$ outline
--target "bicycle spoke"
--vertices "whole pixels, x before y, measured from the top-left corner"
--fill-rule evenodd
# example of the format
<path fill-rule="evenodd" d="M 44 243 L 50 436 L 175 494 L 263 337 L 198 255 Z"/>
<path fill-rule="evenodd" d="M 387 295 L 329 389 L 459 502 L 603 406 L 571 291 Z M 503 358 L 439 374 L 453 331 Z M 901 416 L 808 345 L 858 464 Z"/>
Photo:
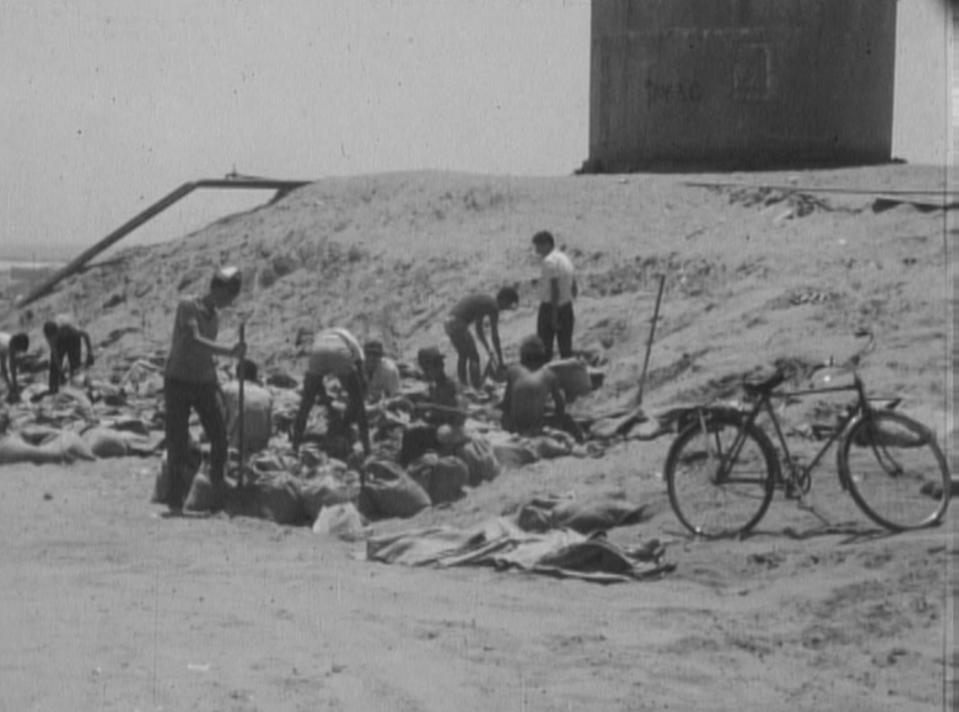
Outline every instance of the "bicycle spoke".
<path fill-rule="evenodd" d="M 707 424 L 701 421 L 684 431 L 674 443 L 667 460 L 666 473 L 671 503 L 675 512 L 686 527 L 696 534 L 712 537 L 747 532 L 761 517 L 768 505 L 772 490 L 767 452 L 752 432 L 744 432 L 737 422 L 714 421 Z M 730 453 L 736 453 L 735 460 L 730 460 Z"/>
<path fill-rule="evenodd" d="M 917 528 L 940 520 L 948 503 L 950 483 L 948 469 L 941 452 L 926 428 L 902 414 L 893 412 L 877 412 L 857 425 L 846 440 L 840 461 L 854 499 L 863 511 L 876 522 L 895 530 Z"/>

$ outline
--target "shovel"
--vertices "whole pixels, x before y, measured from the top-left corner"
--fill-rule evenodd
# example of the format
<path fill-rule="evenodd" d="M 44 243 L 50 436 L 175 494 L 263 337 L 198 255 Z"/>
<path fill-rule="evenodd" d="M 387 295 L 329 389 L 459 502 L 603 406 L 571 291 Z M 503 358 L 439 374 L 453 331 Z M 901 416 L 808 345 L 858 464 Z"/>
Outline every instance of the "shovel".
<path fill-rule="evenodd" d="M 245 410 L 244 387 L 244 374 L 243 361 L 242 358 L 238 370 L 238 402 L 237 425 L 238 429 L 237 436 L 239 463 L 239 468 L 237 476 L 237 488 L 242 489 L 245 464 Z M 238 328 L 239 342 L 245 346 L 245 322 L 241 321 Z"/>

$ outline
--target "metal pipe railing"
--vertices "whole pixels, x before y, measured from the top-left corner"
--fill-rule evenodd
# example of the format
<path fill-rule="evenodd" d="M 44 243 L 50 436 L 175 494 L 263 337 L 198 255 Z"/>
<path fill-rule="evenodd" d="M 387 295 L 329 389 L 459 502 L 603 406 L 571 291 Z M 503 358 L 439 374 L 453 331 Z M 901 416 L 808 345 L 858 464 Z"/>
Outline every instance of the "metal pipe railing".
<path fill-rule="evenodd" d="M 76 257 L 66 265 L 48 278 L 17 303 L 16 307 L 21 308 L 49 294 L 58 283 L 79 271 L 92 259 L 113 245 L 125 236 L 198 188 L 259 189 L 275 189 L 277 193 L 274 200 L 297 188 L 310 183 L 311 181 L 276 180 L 263 178 L 247 177 L 230 174 L 225 179 L 202 179 L 184 184 L 151 205 Z"/>

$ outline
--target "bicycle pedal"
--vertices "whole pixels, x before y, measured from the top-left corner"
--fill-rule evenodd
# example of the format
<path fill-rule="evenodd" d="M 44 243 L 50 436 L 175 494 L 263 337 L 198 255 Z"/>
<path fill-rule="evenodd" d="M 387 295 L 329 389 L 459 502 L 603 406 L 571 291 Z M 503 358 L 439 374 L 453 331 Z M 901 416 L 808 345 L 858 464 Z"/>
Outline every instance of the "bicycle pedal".
<path fill-rule="evenodd" d="M 786 499 L 798 501 L 802 499 L 803 495 L 802 489 L 795 483 L 791 481 L 784 482 L 784 495 Z"/>

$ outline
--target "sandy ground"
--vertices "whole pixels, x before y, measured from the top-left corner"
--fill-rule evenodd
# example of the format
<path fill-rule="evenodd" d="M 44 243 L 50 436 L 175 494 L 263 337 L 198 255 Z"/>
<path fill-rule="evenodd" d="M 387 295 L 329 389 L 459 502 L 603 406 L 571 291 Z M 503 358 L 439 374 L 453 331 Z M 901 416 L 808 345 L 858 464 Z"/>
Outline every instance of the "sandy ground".
<path fill-rule="evenodd" d="M 610 530 L 610 539 L 628 546 L 659 537 L 676 569 L 660 580 L 608 585 L 480 568 L 405 568 L 362 561 L 363 546 L 255 519 L 216 517 L 168 519 L 148 501 L 157 460 L 130 458 L 64 466 L 3 467 L 0 505 L 0 710 L 768 710 L 928 710 L 947 703 L 955 673 L 956 507 L 939 528 L 892 536 L 875 529 L 838 487 L 831 456 L 816 473 L 808 512 L 778 497 L 754 536 L 742 541 L 689 540 L 666 504 L 661 468 L 669 438 L 616 442 L 602 458 L 561 458 L 510 471 L 451 506 L 373 525 L 378 533 L 437 523 L 468 525 L 509 512 L 535 495 L 612 493 L 653 506 L 656 515 L 644 523 Z M 650 410 L 701 399 L 734 397 L 737 375 L 785 357 L 807 364 L 856 356 L 871 391 L 902 396 L 902 408 L 934 427 L 951 455 L 953 441 L 948 406 L 951 297 L 948 212 L 904 205 L 873 211 L 877 192 L 943 188 L 942 172 L 895 167 L 778 175 L 593 177 L 545 179 L 409 174 L 323 181 L 262 210 L 229 218 L 174 244 L 135 251 L 85 273 L 36 306 L 34 316 L 73 310 L 89 327 L 99 350 L 95 372 L 104 375 L 127 358 L 165 348 L 176 290 L 198 288 L 216 260 L 243 263 L 249 276 L 238 310 L 248 318 L 252 354 L 269 368 L 298 371 L 292 339 L 297 327 L 339 323 L 389 342 L 393 354 L 407 358 L 424 343 L 443 343 L 437 318 L 463 290 L 519 282 L 525 305 L 503 321 L 507 354 L 532 327 L 535 304 L 528 240 L 535 228 L 552 227 L 574 256 L 584 292 L 577 306 L 577 345 L 602 357 L 608 377 L 603 389 L 577 405 L 584 413 L 613 408 L 635 395 L 658 273 L 668 278 L 643 404 Z M 798 197 L 761 189 L 688 187 L 683 180 L 861 189 L 863 194 L 808 192 Z M 820 403 L 792 408 L 788 420 L 799 425 Z M 223 338 L 230 339 L 235 313 L 224 319 Z"/>

